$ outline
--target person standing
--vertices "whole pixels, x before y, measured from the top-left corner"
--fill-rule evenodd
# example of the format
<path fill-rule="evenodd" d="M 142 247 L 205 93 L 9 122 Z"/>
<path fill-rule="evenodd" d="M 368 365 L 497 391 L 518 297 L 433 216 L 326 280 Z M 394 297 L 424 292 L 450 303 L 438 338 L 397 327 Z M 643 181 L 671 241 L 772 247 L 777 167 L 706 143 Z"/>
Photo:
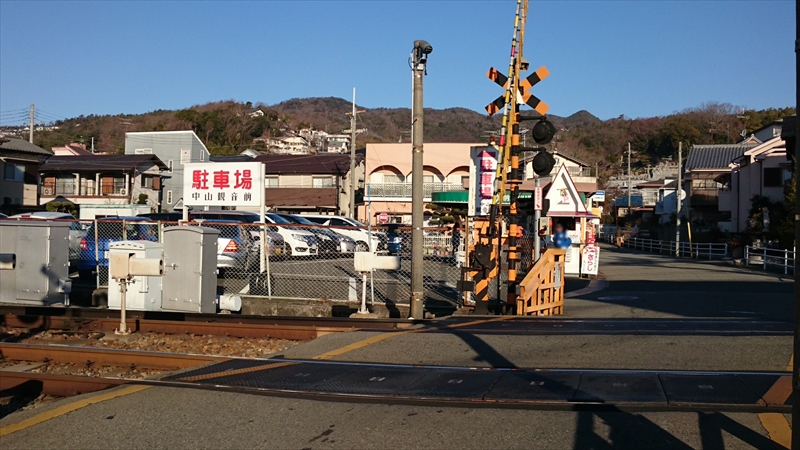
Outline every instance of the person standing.
<path fill-rule="evenodd" d="M 561 249 L 566 249 L 570 247 L 572 243 L 571 239 L 567 235 L 563 225 L 559 223 L 554 225 L 554 233 L 552 237 L 552 241 L 555 247 Z"/>

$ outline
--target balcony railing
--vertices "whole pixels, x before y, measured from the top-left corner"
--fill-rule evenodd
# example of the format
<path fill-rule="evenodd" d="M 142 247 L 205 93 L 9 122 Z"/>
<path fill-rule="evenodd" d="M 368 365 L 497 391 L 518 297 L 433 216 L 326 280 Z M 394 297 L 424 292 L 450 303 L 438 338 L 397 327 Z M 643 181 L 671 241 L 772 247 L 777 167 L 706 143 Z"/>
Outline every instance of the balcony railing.
<path fill-rule="evenodd" d="M 572 177 L 590 177 L 592 176 L 590 167 L 568 167 L 567 169 L 569 173 Z"/>
<path fill-rule="evenodd" d="M 368 183 L 366 190 L 366 198 L 411 198 L 412 194 L 412 182 L 406 183 Z M 463 191 L 465 187 L 460 183 L 438 182 L 432 183 L 423 183 L 423 198 L 431 198 L 433 192 Z"/>

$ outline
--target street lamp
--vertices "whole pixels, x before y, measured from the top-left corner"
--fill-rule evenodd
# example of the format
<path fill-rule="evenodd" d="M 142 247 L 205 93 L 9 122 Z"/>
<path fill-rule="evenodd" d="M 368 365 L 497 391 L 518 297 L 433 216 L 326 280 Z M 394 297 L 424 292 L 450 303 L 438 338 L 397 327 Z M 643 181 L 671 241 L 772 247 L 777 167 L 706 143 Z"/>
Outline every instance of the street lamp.
<path fill-rule="evenodd" d="M 413 84 L 412 105 L 412 242 L 411 293 L 409 319 L 424 319 L 423 252 L 423 156 L 423 76 L 426 72 L 428 55 L 432 53 L 433 48 L 426 40 L 416 40 L 410 57 Z"/>

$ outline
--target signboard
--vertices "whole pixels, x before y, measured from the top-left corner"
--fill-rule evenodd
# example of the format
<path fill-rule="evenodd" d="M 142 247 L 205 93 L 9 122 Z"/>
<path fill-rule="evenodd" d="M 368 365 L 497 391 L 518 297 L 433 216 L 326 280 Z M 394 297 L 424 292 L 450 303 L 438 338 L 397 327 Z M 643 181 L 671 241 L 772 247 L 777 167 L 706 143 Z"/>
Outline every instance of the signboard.
<path fill-rule="evenodd" d="M 480 147 L 471 147 L 470 152 L 471 157 L 469 194 L 470 198 L 468 209 L 468 216 L 488 216 L 490 212 L 494 188 L 494 182 L 497 166 L 498 150 L 493 147 L 487 146 Z"/>
<path fill-rule="evenodd" d="M 566 165 L 562 165 L 554 177 L 546 197 L 549 205 L 547 215 L 551 217 L 556 216 L 575 217 L 588 214 L 579 193 L 576 188 L 572 179 L 567 170 Z"/>
<path fill-rule="evenodd" d="M 599 247 L 596 245 L 586 245 L 582 251 L 581 266 L 581 275 L 597 275 L 599 264 Z"/>
<path fill-rule="evenodd" d="M 535 196 L 534 209 L 537 211 L 542 211 L 543 197 L 542 187 L 540 186 L 536 186 L 535 189 Z"/>
<path fill-rule="evenodd" d="M 243 206 L 258 207 L 262 204 L 264 195 L 264 187 L 262 173 L 262 164 L 258 162 L 234 163 L 192 163 L 184 165 L 183 194 L 183 203 L 187 206 Z"/>
<path fill-rule="evenodd" d="M 599 190 L 598 189 L 592 197 L 592 199 L 596 202 L 604 202 L 605 200 L 605 194 L 604 190 Z"/>
<path fill-rule="evenodd" d="M 389 219 L 389 215 L 385 212 L 383 212 L 379 214 L 378 219 L 379 223 L 384 224 L 388 223 Z"/>
<path fill-rule="evenodd" d="M 191 162 L 191 149 L 181 149 L 180 152 L 180 160 L 181 164 L 186 164 Z"/>

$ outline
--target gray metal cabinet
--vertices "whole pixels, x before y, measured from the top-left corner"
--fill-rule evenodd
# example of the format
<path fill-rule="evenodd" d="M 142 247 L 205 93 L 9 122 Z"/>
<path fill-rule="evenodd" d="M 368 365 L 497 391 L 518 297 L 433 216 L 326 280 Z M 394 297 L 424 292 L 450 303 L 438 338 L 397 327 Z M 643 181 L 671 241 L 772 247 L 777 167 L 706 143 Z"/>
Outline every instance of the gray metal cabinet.
<path fill-rule="evenodd" d="M 208 313 L 216 313 L 217 263 L 217 251 L 219 231 L 211 228 L 190 226 L 182 226 L 164 229 L 164 272 L 162 292 L 162 310 Z"/>
<path fill-rule="evenodd" d="M 48 305 L 56 303 L 69 304 L 68 294 L 71 290 L 71 282 L 69 278 L 69 223 L 15 220 L 0 221 L 0 254 L 16 254 L 16 267 L 12 270 L 0 270 L 0 302 L 6 303 L 32 305 Z"/>
<path fill-rule="evenodd" d="M 128 288 L 126 296 L 126 309 L 130 310 L 151 311 L 161 311 L 162 295 L 162 277 L 150 276 L 135 276 Z M 134 254 L 139 258 L 161 259 L 163 254 L 163 244 L 158 242 L 144 241 L 120 241 L 109 244 L 110 252 L 123 251 Z M 121 309 L 121 302 L 120 286 L 117 280 L 109 277 L 108 298 L 108 308 L 113 309 Z"/>

